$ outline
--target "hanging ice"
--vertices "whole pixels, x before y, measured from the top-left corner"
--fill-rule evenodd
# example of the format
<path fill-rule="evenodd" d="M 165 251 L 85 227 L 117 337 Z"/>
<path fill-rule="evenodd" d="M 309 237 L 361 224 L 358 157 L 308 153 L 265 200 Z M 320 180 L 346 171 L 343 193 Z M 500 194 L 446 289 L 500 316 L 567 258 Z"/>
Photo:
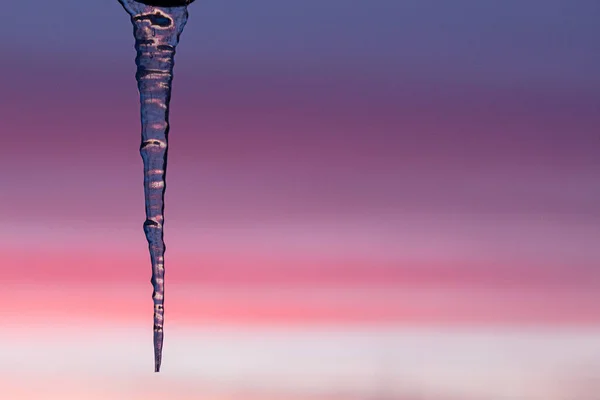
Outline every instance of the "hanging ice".
<path fill-rule="evenodd" d="M 133 24 L 135 40 L 137 72 L 136 77 L 140 94 L 142 135 L 140 151 L 144 166 L 144 185 L 146 218 L 143 227 L 148 242 L 152 267 L 152 277 L 154 309 L 154 338 L 155 372 L 159 372 L 162 358 L 164 311 L 164 259 L 165 247 L 163 239 L 165 178 L 166 174 L 169 125 L 169 109 L 175 50 L 188 17 L 187 7 L 193 0 L 119 0 L 130 16 Z"/>

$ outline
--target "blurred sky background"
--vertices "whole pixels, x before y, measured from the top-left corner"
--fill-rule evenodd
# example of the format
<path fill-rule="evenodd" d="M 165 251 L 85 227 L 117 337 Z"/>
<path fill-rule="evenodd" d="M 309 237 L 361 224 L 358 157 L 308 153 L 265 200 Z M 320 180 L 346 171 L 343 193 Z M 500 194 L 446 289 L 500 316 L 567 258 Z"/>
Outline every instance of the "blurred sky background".
<path fill-rule="evenodd" d="M 0 242 L 3 306 L 0 310 L 0 382 L 6 399 L 244 399 L 598 400 L 600 389 L 600 2 L 591 0 L 508 0 L 500 2 L 468 0 L 310 0 L 296 1 L 199 0 L 194 3 L 176 55 L 166 199 L 166 316 L 163 373 L 153 374 L 150 266 L 144 234 L 143 181 L 132 27 L 118 0 L 33 0 L 3 4 L 0 48 L 2 81 L 0 103 L 2 188 L 0 202 L 3 209 Z"/>

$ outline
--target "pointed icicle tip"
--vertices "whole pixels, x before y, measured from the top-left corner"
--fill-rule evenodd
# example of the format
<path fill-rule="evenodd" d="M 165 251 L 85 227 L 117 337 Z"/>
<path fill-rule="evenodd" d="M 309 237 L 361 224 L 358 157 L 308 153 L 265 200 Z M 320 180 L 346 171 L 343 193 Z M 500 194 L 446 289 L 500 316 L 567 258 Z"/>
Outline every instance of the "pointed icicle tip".
<path fill-rule="evenodd" d="M 160 372 L 161 365 L 162 359 L 162 354 L 158 353 L 159 354 L 155 354 L 155 371 L 153 372 L 157 373 Z"/>

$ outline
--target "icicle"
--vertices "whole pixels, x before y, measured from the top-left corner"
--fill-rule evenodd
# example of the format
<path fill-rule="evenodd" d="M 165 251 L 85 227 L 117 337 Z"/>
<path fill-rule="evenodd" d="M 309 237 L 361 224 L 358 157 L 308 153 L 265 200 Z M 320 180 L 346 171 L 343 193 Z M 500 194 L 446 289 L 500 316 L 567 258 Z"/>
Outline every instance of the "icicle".
<path fill-rule="evenodd" d="M 163 239 L 164 213 L 164 195 L 166 187 L 166 180 L 169 124 L 169 109 L 175 50 L 188 17 L 187 5 L 194 0 L 119 0 L 130 16 L 133 24 L 135 40 L 137 72 L 136 77 L 140 94 L 142 135 L 140 151 L 144 166 L 144 186 L 146 219 L 143 225 L 149 248 L 152 267 L 152 277 L 154 309 L 154 336 L 155 372 L 159 372 L 162 358 L 164 315 L 164 261 L 165 245 Z"/>

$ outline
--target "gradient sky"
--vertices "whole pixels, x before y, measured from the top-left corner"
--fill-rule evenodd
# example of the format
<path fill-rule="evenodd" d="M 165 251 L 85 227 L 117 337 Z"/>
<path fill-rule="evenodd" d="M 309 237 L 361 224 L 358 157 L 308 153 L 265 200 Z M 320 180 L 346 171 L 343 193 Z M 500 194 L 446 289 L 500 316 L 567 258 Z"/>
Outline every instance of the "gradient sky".
<path fill-rule="evenodd" d="M 166 233 L 170 282 L 221 284 L 379 284 L 461 286 L 478 284 L 547 287 L 598 287 L 600 252 L 595 244 L 600 235 L 599 188 L 600 29 L 597 23 L 600 8 L 594 1 L 507 1 L 500 4 L 472 1 L 310 1 L 296 2 L 204 1 L 190 7 L 191 19 L 178 50 L 173 99 Z M 11 171 L 5 180 L 1 203 L 11 212 L 5 213 L 2 245 L 5 258 L 3 275 L 18 282 L 138 282 L 146 273 L 145 245 L 139 227 L 143 217 L 137 93 L 135 87 L 131 25 L 117 2 L 68 1 L 59 7 L 47 2 L 7 5 L 1 33 L 12 38 L 2 42 L 6 86 L 0 98 L 4 131 L 2 168 Z"/>
<path fill-rule="evenodd" d="M 199 0 L 190 7 L 190 18 L 177 51 L 172 106 L 166 217 L 166 319 L 191 328 L 208 323 L 254 325 L 273 322 L 287 327 L 323 324 L 444 326 L 508 325 L 518 329 L 540 324 L 551 328 L 597 326 L 600 321 L 600 134 L 600 2 L 589 0 L 511 0 L 496 2 L 469 0 L 389 0 L 219 1 Z M 3 82 L 0 98 L 3 177 L 0 203 L 4 209 L 0 234 L 1 272 L 11 306 L 0 313 L 18 333 L 36 324 L 76 326 L 94 323 L 146 325 L 150 311 L 150 267 L 142 225 L 144 217 L 138 105 L 131 23 L 117 1 L 33 0 L 3 4 L 0 48 Z"/>

